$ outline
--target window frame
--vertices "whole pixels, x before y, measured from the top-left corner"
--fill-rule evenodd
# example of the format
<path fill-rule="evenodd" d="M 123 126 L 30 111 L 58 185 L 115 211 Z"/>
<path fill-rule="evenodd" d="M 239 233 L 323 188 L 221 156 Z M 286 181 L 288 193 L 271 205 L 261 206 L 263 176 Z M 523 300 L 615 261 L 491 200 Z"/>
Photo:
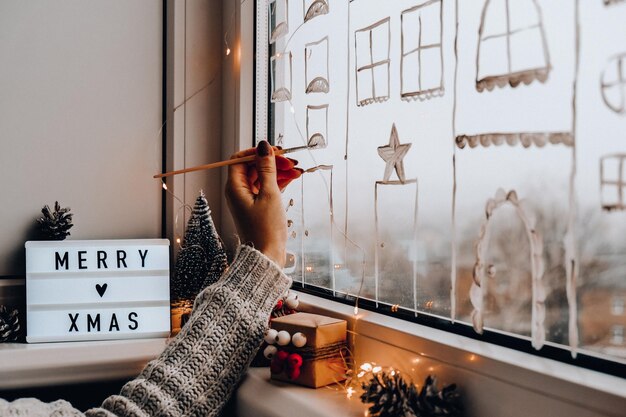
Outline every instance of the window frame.
<path fill-rule="evenodd" d="M 328 302 L 333 311 L 342 311 L 348 306 L 391 317 L 400 321 L 423 326 L 476 341 L 485 342 L 485 355 L 488 355 L 489 347 L 493 345 L 528 355 L 528 360 L 553 360 L 563 364 L 576 366 L 577 372 L 595 371 L 612 376 L 621 377 L 626 374 L 626 361 L 620 362 L 585 353 L 584 349 L 578 349 L 575 357 L 567 346 L 546 341 L 541 350 L 534 350 L 530 337 L 512 336 L 502 331 L 485 328 L 482 334 L 477 334 L 470 323 L 461 322 L 450 318 L 420 311 L 418 315 L 410 310 L 383 302 L 360 298 L 355 295 L 294 281 L 293 289 Z M 267 22 L 267 10 L 257 6 L 256 1 L 253 6 L 254 12 L 254 24 L 252 29 L 254 41 L 250 43 L 248 61 L 254 61 L 249 77 L 253 82 L 253 96 L 249 111 L 241 120 L 244 125 L 249 125 L 249 131 L 255 132 L 254 144 L 261 140 L 274 138 L 274 127 L 271 119 L 273 103 L 270 102 L 269 61 L 272 49 L 267 43 L 268 35 L 268 27 L 262 27 L 263 22 Z M 517 365 L 520 369 L 525 368 L 525 361 L 520 361 Z M 354 63 L 350 71 L 356 70 L 358 64 Z M 545 362 L 547 367 L 553 366 L 554 362 Z M 245 138 L 239 137 L 239 143 L 245 143 Z M 463 346 L 459 344 L 458 348 L 462 350 Z"/>

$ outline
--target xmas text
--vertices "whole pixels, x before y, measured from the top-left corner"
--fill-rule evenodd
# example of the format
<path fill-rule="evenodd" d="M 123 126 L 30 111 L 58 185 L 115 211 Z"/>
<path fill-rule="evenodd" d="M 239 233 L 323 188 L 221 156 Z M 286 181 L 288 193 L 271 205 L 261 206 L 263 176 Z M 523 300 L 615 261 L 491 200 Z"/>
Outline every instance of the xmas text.
<path fill-rule="evenodd" d="M 80 313 L 68 313 L 70 324 L 68 331 L 69 333 L 76 332 L 87 331 L 88 333 L 106 331 L 111 332 L 115 331 L 119 332 L 122 328 L 126 327 L 130 330 L 137 330 L 139 326 L 138 315 L 136 312 L 129 312 L 125 320 L 121 319 L 121 324 L 118 320 L 116 313 L 112 313 L 110 319 L 99 313 L 95 314 L 88 314 L 81 318 Z"/>

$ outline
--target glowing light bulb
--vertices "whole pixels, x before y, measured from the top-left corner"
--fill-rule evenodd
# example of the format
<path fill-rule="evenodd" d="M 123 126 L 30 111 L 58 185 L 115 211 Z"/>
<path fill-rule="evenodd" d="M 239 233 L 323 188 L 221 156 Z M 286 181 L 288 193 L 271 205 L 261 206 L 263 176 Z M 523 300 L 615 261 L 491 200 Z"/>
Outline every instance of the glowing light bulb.
<path fill-rule="evenodd" d="M 162 183 L 162 187 L 164 190 L 168 190 L 168 188 L 166 184 L 164 183 Z"/>
<path fill-rule="evenodd" d="M 363 363 L 360 367 L 360 369 L 366 372 L 368 372 L 372 371 L 373 366 L 369 363 Z"/>
<path fill-rule="evenodd" d="M 372 373 L 376 374 L 382 371 L 382 367 L 381 366 L 377 366 L 372 369 Z"/>
<path fill-rule="evenodd" d="M 231 52 L 231 50 L 228 46 L 226 49 L 226 56 L 229 56 Z"/>
<path fill-rule="evenodd" d="M 353 395 L 355 391 L 353 387 L 348 387 L 346 395 L 349 400 Z"/>
<path fill-rule="evenodd" d="M 354 315 L 358 315 L 359 310 L 357 306 L 355 306 L 354 309 Z"/>
<path fill-rule="evenodd" d="M 179 238 L 177 238 L 176 241 L 179 245 L 181 243 L 181 239 Z"/>

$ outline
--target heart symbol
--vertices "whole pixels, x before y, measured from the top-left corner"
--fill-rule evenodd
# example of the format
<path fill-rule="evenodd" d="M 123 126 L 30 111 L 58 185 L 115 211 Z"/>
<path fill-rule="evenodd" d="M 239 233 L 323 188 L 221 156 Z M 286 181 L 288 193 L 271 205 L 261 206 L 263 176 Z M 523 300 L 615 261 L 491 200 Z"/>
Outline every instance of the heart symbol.
<path fill-rule="evenodd" d="M 100 296 L 100 297 L 104 297 L 103 296 L 106 291 L 108 284 L 104 283 L 106 284 L 100 285 L 101 284 L 96 284 L 96 287 L 95 285 L 97 291 Z"/>

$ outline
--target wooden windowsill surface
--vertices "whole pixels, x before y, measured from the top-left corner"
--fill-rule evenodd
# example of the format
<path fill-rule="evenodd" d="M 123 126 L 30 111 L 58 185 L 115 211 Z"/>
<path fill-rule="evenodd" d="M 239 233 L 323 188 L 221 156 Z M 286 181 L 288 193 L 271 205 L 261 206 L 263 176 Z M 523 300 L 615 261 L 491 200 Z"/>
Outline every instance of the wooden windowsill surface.
<path fill-rule="evenodd" d="M 236 408 L 238 417 L 278 417 L 293 413 L 299 417 L 362 417 L 367 409 L 366 405 L 362 404 L 356 393 L 348 400 L 346 394 L 336 385 L 314 389 L 270 380 L 270 368 L 250 368 L 246 377 L 235 395 Z"/>
<path fill-rule="evenodd" d="M 5 343 L 0 345 L 0 390 L 4 390 L 122 379 L 135 377 L 142 370 L 146 363 L 160 354 L 165 347 L 167 338 L 107 341 L 73 342 L 30 344 Z M 298 410 L 298 417 L 349 417 L 363 416 L 367 406 L 362 404 L 356 395 L 350 400 L 346 399 L 346 394 L 337 386 L 313 389 L 270 380 L 270 368 L 251 368 L 235 395 L 237 413 L 238 417 L 276 417 L 284 415 L 284 410 Z"/>

